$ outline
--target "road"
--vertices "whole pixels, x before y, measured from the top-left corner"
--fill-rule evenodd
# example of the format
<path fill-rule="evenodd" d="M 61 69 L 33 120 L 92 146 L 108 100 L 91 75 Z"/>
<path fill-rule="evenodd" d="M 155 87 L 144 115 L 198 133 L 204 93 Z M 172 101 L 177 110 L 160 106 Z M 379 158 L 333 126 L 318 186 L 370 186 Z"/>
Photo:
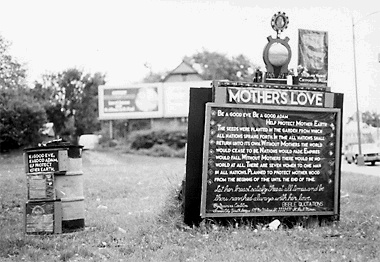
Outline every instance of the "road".
<path fill-rule="evenodd" d="M 341 171 L 344 172 L 349 172 L 361 174 L 366 175 L 371 175 L 375 176 L 380 177 L 380 164 L 379 162 L 372 166 L 372 165 L 367 164 L 364 166 L 358 166 L 353 163 L 352 164 L 348 164 L 342 157 L 342 164 Z"/>

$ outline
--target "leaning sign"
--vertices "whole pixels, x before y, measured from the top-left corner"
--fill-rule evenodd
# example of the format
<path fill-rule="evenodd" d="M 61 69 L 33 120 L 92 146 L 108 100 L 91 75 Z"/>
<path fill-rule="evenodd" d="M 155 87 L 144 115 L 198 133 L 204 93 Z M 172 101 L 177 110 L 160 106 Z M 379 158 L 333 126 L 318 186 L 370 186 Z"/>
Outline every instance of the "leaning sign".
<path fill-rule="evenodd" d="M 341 129 L 341 108 L 333 108 L 334 94 L 325 89 L 265 84 L 238 85 L 227 82 L 214 82 L 214 101 L 206 104 L 202 180 L 201 217 L 284 216 L 339 215 L 340 153 Z"/>

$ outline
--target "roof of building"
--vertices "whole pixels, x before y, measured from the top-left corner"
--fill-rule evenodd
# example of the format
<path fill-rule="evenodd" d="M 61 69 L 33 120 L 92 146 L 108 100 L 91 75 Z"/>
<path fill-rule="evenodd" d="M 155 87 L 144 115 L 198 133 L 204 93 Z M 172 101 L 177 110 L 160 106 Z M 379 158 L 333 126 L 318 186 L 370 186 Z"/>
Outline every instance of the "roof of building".
<path fill-rule="evenodd" d="M 202 76 L 193 68 L 191 64 L 183 60 L 178 66 L 167 75 L 165 77 L 163 80 L 163 82 L 171 76 L 174 75 L 188 75 L 195 74 L 202 78 Z"/>

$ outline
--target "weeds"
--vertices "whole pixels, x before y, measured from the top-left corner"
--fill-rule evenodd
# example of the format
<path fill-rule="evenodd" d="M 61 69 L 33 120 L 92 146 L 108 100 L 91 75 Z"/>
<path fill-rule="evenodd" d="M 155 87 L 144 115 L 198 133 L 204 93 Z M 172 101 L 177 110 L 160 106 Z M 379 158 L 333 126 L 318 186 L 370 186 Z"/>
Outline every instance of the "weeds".
<path fill-rule="evenodd" d="M 0 261 L 167 261 L 376 261 L 380 255 L 380 231 L 379 178 L 348 173 L 342 174 L 342 193 L 340 222 L 305 229 L 300 222 L 288 227 L 291 218 L 282 218 L 280 229 L 273 231 L 268 229 L 265 219 L 232 219 L 227 222 L 206 219 L 197 227 L 189 227 L 183 223 L 181 189 L 180 184 L 183 178 L 184 160 L 173 158 L 156 158 L 140 156 L 113 154 L 114 164 L 98 163 L 92 164 L 84 153 L 85 191 L 85 230 L 69 234 L 49 235 L 23 235 L 23 198 L 26 193 L 25 185 L 19 185 L 24 176 L 21 156 L 17 155 L 7 159 L 1 159 L 2 168 L 0 172 L 0 202 L 2 206 L 0 213 Z M 106 160 L 105 153 L 98 152 L 100 159 Z"/>

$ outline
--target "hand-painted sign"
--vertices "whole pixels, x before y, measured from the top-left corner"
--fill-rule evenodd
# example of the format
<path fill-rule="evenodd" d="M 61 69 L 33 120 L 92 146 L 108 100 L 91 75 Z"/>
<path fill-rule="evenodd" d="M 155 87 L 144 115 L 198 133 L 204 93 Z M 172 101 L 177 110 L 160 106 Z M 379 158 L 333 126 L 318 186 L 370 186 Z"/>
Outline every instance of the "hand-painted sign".
<path fill-rule="evenodd" d="M 27 173 L 32 173 L 51 172 L 62 171 L 60 170 L 59 169 L 59 152 L 60 151 L 57 150 L 53 151 L 47 151 L 31 152 L 27 153 L 26 159 L 27 163 Z"/>
<path fill-rule="evenodd" d="M 340 122 L 340 110 L 329 108 L 314 108 L 286 107 L 234 105 L 220 105 L 209 103 L 206 108 L 206 115 L 204 161 L 201 213 L 201 217 L 299 215 L 333 215 L 338 213 L 338 170 Z"/>

